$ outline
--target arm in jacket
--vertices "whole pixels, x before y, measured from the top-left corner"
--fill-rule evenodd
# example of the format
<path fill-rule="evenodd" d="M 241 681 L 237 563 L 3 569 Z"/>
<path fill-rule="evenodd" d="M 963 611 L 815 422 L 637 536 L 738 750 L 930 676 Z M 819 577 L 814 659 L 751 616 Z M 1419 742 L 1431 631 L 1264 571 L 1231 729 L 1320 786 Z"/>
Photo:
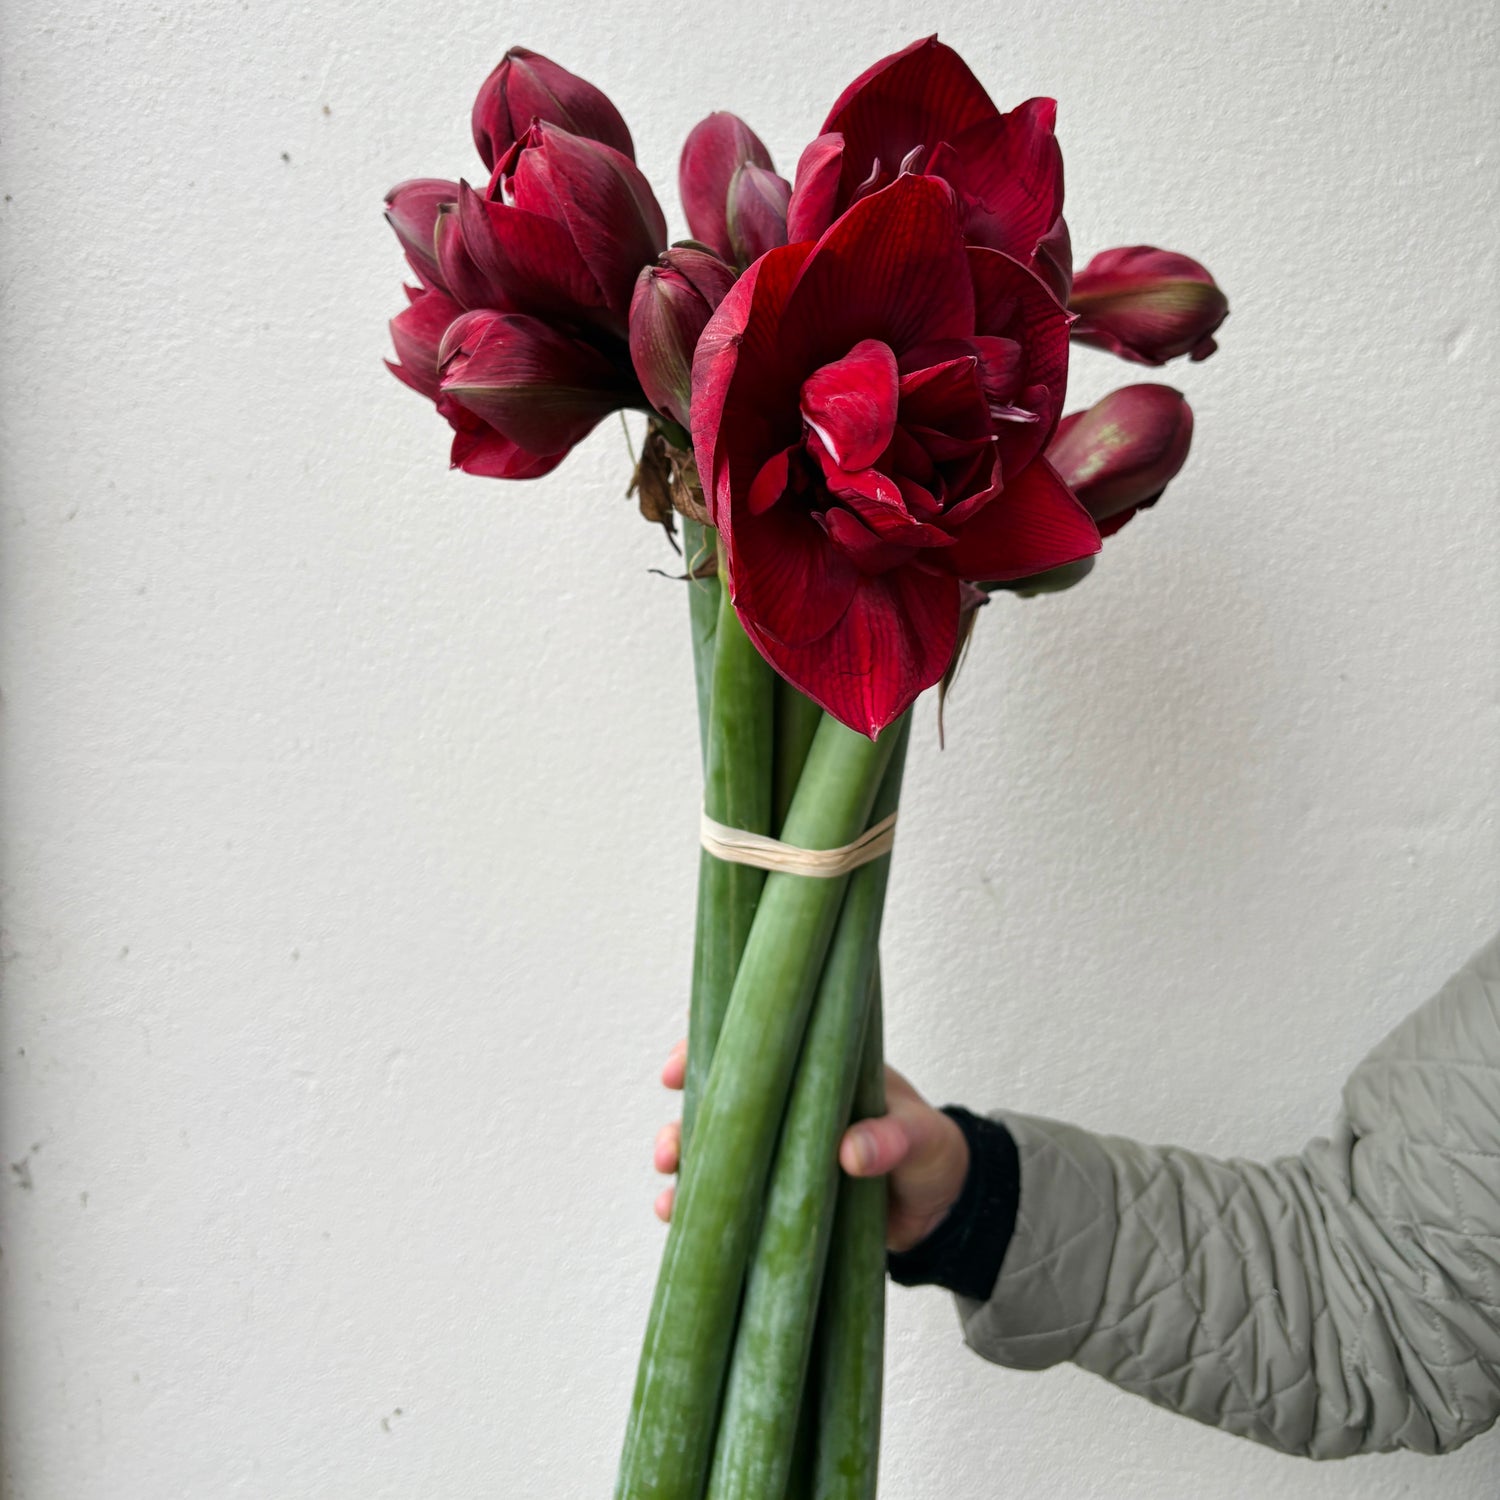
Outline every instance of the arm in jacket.
<path fill-rule="evenodd" d="M 1151 1147 L 1024 1115 L 997 1113 L 970 1173 L 1006 1157 L 1019 1166 L 1019 1198 L 991 1291 L 957 1298 L 966 1341 L 987 1360 L 1033 1369 L 1069 1360 L 1159 1405 L 1294 1454 L 1325 1458 L 1402 1448 L 1433 1454 L 1452 1450 L 1492 1425 L 1500 1411 L 1500 940 L 1498 936 L 1366 1058 L 1348 1079 L 1333 1138 L 1314 1140 L 1300 1155 L 1265 1163 L 1214 1160 L 1187 1150 Z M 938 1231 L 975 1245 L 982 1227 L 970 1220 Z"/>

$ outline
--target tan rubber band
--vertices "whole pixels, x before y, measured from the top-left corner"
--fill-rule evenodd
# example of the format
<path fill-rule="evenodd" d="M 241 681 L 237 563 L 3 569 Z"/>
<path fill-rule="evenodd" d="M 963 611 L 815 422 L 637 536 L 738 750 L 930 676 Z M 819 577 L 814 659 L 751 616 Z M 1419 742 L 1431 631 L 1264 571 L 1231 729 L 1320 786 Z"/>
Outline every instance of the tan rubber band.
<path fill-rule="evenodd" d="M 897 814 L 893 813 L 872 826 L 852 843 L 831 850 L 812 850 L 785 843 L 773 838 L 728 827 L 717 822 L 704 813 L 701 822 L 701 843 L 705 850 L 722 861 L 750 866 L 770 871 L 825 878 L 838 878 L 890 852 L 893 846 Z"/>

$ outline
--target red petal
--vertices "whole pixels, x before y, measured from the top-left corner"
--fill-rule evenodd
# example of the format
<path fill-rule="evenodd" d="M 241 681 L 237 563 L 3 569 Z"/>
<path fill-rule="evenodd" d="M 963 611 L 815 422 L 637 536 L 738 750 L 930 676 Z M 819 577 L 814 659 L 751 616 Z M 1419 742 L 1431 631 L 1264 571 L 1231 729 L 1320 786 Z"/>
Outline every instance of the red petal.
<path fill-rule="evenodd" d="M 912 346 L 940 338 L 966 336 L 974 331 L 974 294 L 951 188 L 938 179 L 908 174 L 856 203 L 821 238 L 804 265 L 782 322 L 790 357 L 805 368 L 835 361 L 862 339 L 877 338 L 890 345 L 898 356 Z"/>
<path fill-rule="evenodd" d="M 390 331 L 400 364 L 389 366 L 398 377 L 431 399 L 436 399 L 438 388 L 438 353 L 445 331 L 463 310 L 439 290 L 427 290 L 415 297 L 407 308 L 390 321 Z"/>
<path fill-rule="evenodd" d="M 726 223 L 735 264 L 748 265 L 768 250 L 787 244 L 786 221 L 790 186 L 777 174 L 748 162 L 738 170 L 731 181 L 726 201 Z"/>
<path fill-rule="evenodd" d="M 960 56 L 933 36 L 917 42 L 880 61 L 860 75 L 837 99 L 823 127 L 824 133 L 838 131 L 845 136 L 843 195 L 849 198 L 877 159 L 893 174 L 914 147 L 922 147 L 928 152 L 988 119 L 999 119 L 998 109 Z"/>
<path fill-rule="evenodd" d="M 841 469 L 863 469 L 873 464 L 890 442 L 894 430 L 899 396 L 896 359 L 890 347 L 876 339 L 861 340 L 841 359 L 820 368 L 802 385 L 800 410 Z"/>
<path fill-rule="evenodd" d="M 802 426 L 794 401 L 799 377 L 782 369 L 781 316 L 793 285 L 811 247 L 804 244 L 772 250 L 736 281 L 704 329 L 694 354 L 691 423 L 696 458 L 711 515 L 731 546 L 730 492 L 745 495 L 769 455 L 798 441 Z"/>
<path fill-rule="evenodd" d="M 666 222 L 648 182 L 634 162 L 613 148 L 553 126 L 536 125 L 529 133 L 535 144 L 519 152 L 511 180 L 517 208 L 535 210 L 562 219 L 578 254 L 603 292 L 608 307 L 623 320 L 628 309 L 638 272 L 666 247 Z"/>
<path fill-rule="evenodd" d="M 446 359 L 441 391 L 490 426 L 536 455 L 564 452 L 582 439 L 608 413 L 624 405 L 628 392 L 619 372 L 600 351 L 558 331 L 539 319 L 522 315 L 478 313 L 468 318 L 486 320 L 461 353 Z"/>
<path fill-rule="evenodd" d="M 978 334 L 1013 338 L 1024 350 L 1026 397 L 1021 404 L 1037 412 L 1039 421 L 1023 425 L 1006 424 L 1002 436 L 1007 473 L 1019 471 L 1044 449 L 1058 423 L 1067 382 L 1070 318 L 1042 280 L 1008 255 L 973 246 L 968 252 L 976 299 L 975 323 Z M 1034 406 L 1032 387 L 1038 387 Z"/>
<path fill-rule="evenodd" d="M 846 613 L 826 635 L 809 646 L 790 647 L 766 635 L 752 618 L 741 615 L 745 628 L 763 655 L 790 683 L 851 729 L 873 738 L 907 709 L 923 690 L 939 681 L 948 665 L 958 636 L 959 581 L 914 564 L 876 576 L 861 576 Z"/>
<path fill-rule="evenodd" d="M 860 575 L 851 561 L 832 545 L 812 517 L 798 506 L 775 506 L 758 516 L 743 512 L 735 517 L 731 587 L 733 602 L 743 618 L 753 618 L 763 633 L 789 645 L 805 645 L 826 634 L 846 611 Z"/>
<path fill-rule="evenodd" d="M 633 146 L 628 128 L 613 103 L 599 89 L 548 59 L 523 47 L 512 47 L 483 83 L 470 116 L 475 144 L 490 169 L 535 118 L 608 144 L 633 159 Z"/>
<path fill-rule="evenodd" d="M 524 479 L 540 477 L 558 466 L 566 455 L 566 451 L 549 455 L 534 455 L 490 429 L 482 428 L 477 431 L 457 431 L 454 436 L 450 460 L 450 466 L 478 476 L 511 479 Z"/>
<path fill-rule="evenodd" d="M 753 516 L 761 515 L 779 501 L 787 487 L 790 458 L 797 449 L 789 447 L 772 456 L 762 467 L 751 486 L 747 501 L 749 513 Z"/>
<path fill-rule="evenodd" d="M 1063 210 L 1063 173 L 1061 153 L 1053 133 L 1056 113 L 1055 100 L 1040 98 L 1029 100 L 1005 115 L 982 122 L 952 141 L 958 166 L 952 179 L 966 197 L 977 201 L 965 224 L 970 240 L 1015 256 L 1028 265 L 1040 243 L 1052 230 Z"/>
<path fill-rule="evenodd" d="M 589 315 L 623 334 L 626 319 L 610 317 L 604 306 L 604 295 L 582 259 L 566 228 L 555 220 L 527 210 L 484 200 L 466 184 L 460 183 L 459 218 L 465 249 L 481 275 L 503 295 L 503 306 L 538 315 Z"/>
<path fill-rule="evenodd" d="M 1039 573 L 1100 551 L 1099 533 L 1090 517 L 1045 459 L 1038 459 L 1018 474 L 1008 479 L 1002 492 L 981 509 L 960 531 L 953 549 L 933 555 L 934 562 L 971 581 L 1002 581 Z"/>
<path fill-rule="evenodd" d="M 787 240 L 792 243 L 819 238 L 836 217 L 844 146 L 843 135 L 834 133 L 820 136 L 808 145 L 798 162 L 793 189 L 787 212 Z"/>
<path fill-rule="evenodd" d="M 410 264 L 427 285 L 443 286 L 435 249 L 434 235 L 437 219 L 443 204 L 453 202 L 457 195 L 457 183 L 435 179 L 411 179 L 398 184 L 387 193 L 385 216 L 401 243 Z"/>
<path fill-rule="evenodd" d="M 823 519 L 830 541 L 864 573 L 870 575 L 883 574 L 900 565 L 909 563 L 920 549 L 887 540 L 879 536 L 850 510 L 836 508 L 827 512 Z"/>

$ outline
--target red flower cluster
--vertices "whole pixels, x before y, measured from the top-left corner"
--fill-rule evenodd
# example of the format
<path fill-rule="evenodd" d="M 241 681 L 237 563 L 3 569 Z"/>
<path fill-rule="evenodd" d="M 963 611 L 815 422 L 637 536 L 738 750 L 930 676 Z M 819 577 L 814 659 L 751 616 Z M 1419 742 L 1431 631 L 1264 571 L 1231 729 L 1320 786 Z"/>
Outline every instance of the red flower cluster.
<path fill-rule="evenodd" d="M 874 736 L 943 675 L 955 651 L 964 585 L 1008 583 L 1076 563 L 1157 496 L 1185 460 L 1193 423 L 1185 401 L 1167 386 L 1130 386 L 1088 412 L 1062 418 L 1070 337 L 1144 364 L 1209 354 L 1228 305 L 1206 269 L 1190 258 L 1142 245 L 1101 253 L 1074 279 L 1053 100 L 1033 99 L 1002 113 L 956 53 L 929 37 L 874 65 L 840 95 L 788 184 L 753 131 L 733 114 L 711 114 L 688 135 L 678 181 L 693 241 L 667 250 L 665 224 L 618 111 L 599 90 L 542 57 L 514 48 L 484 83 L 473 113 L 474 139 L 491 174 L 484 190 L 430 178 L 401 184 L 387 199 L 388 216 L 421 283 L 391 326 L 399 377 L 434 401 L 454 430 L 452 463 L 471 472 L 521 479 L 547 473 L 608 411 L 634 405 L 691 432 L 708 510 L 722 540 L 732 601 L 751 639 L 787 680 L 848 725 Z"/>

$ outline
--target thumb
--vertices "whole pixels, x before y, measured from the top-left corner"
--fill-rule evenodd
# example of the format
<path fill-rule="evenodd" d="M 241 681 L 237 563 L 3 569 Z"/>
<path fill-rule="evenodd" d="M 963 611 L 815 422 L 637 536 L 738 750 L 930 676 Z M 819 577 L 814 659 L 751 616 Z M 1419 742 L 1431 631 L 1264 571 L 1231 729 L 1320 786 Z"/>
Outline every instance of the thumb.
<path fill-rule="evenodd" d="M 870 1177 L 888 1174 L 905 1161 L 911 1150 L 911 1139 L 903 1123 L 892 1114 L 862 1120 L 849 1127 L 842 1140 L 839 1153 L 839 1162 L 845 1172 L 854 1177 Z"/>

